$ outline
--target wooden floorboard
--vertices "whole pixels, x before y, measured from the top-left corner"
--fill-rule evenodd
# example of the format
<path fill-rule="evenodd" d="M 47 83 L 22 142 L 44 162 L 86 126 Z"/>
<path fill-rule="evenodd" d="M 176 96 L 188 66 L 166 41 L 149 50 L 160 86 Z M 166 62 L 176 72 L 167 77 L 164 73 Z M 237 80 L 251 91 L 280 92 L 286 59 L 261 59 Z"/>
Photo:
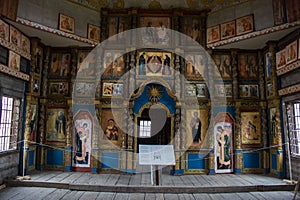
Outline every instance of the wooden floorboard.
<path fill-rule="evenodd" d="M 71 183 L 76 180 L 81 176 L 84 174 L 81 172 L 77 172 L 75 173 L 75 172 L 71 174 L 71 175 L 64 179 L 59 182 L 64 183 Z"/>
<path fill-rule="evenodd" d="M 196 200 L 212 200 L 212 198 L 208 195 L 210 194 L 202 193 L 196 193 L 198 194 L 193 194 L 193 195 L 195 199 Z"/>
<path fill-rule="evenodd" d="M 92 179 L 90 179 L 91 183 L 91 184 L 96 185 L 105 185 L 108 178 L 109 178 L 110 174 L 94 174 Z"/>
<path fill-rule="evenodd" d="M 131 178 L 131 175 L 123 175 L 122 177 L 121 175 L 116 184 L 117 185 L 129 185 L 129 182 Z"/>
<path fill-rule="evenodd" d="M 72 199 L 73 200 L 77 200 L 81 198 L 81 196 L 85 193 L 82 191 L 70 191 L 72 192 L 68 193 L 61 198 L 61 200 L 68 200 Z"/>
<path fill-rule="evenodd" d="M 178 194 L 178 196 L 179 200 L 195 200 L 194 196 L 192 195 L 194 194 Z"/>
<path fill-rule="evenodd" d="M 268 198 L 265 198 L 265 193 L 261 192 L 250 192 L 250 194 L 254 196 L 256 198 L 261 200 L 265 200 Z"/>
<path fill-rule="evenodd" d="M 4 199 L 2 200 L 12 199 L 18 195 L 18 194 L 23 193 L 24 190 L 26 190 L 26 188 L 20 187 L 16 187 L 12 188 L 11 187 L 7 188 L 0 190 L 0 197 Z"/>
<path fill-rule="evenodd" d="M 206 178 L 203 178 L 207 175 L 196 175 L 192 176 L 198 181 L 200 187 L 201 186 L 207 186 L 211 185 L 207 180 Z"/>
<path fill-rule="evenodd" d="M 48 181 L 55 182 L 59 182 L 65 179 L 73 174 L 72 172 L 65 172 L 60 174 L 59 174 L 49 179 Z"/>
<path fill-rule="evenodd" d="M 166 193 L 168 194 L 164 194 L 164 200 L 179 200 L 178 195 L 176 194 L 172 194 Z"/>
<path fill-rule="evenodd" d="M 105 192 L 101 192 L 101 194 L 100 192 L 96 200 L 113 200 L 116 194 L 116 193 Z"/>
<path fill-rule="evenodd" d="M 245 193 L 235 193 L 242 199 L 252 200 L 256 200 L 259 198 L 257 198 L 250 193 L 243 192 Z"/>
<path fill-rule="evenodd" d="M 105 184 L 108 185 L 116 185 L 117 181 L 119 180 L 120 176 L 119 174 L 111 174 L 108 179 L 107 179 Z"/>
<path fill-rule="evenodd" d="M 57 189 L 53 191 L 54 192 L 48 194 L 48 195 L 43 198 L 43 200 L 55 200 L 60 199 L 68 193 L 72 192 L 71 191 L 66 189 Z"/>
<path fill-rule="evenodd" d="M 114 196 L 114 200 L 128 200 L 129 199 L 129 195 L 131 194 L 128 193 L 116 193 L 115 198 Z"/>
<path fill-rule="evenodd" d="M 132 200 L 144 200 L 145 198 L 145 193 L 130 193 L 129 196 L 129 198 L 127 199 Z"/>
<path fill-rule="evenodd" d="M 79 200 L 96 200 L 99 194 L 99 192 L 84 192 L 84 193 L 80 198 Z"/>
<path fill-rule="evenodd" d="M 239 195 L 238 195 L 235 193 L 223 193 L 220 195 L 224 198 L 222 199 L 238 200 L 242 200 Z"/>

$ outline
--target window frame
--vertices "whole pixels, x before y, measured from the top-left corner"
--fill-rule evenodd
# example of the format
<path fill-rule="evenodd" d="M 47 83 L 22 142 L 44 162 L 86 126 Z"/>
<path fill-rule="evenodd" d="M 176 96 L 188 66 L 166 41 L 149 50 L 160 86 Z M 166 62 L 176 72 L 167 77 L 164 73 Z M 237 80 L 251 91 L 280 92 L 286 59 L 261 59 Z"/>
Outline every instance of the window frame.
<path fill-rule="evenodd" d="M 0 98 L 1 101 L 0 106 L 0 127 L 2 127 L 2 124 L 8 124 L 9 128 L 9 134 L 5 133 L 7 126 L 8 125 L 6 125 L 4 129 L 0 134 L 0 141 L 3 137 L 4 139 L 3 146 L 0 150 L 0 154 L 3 154 L 19 150 L 18 139 L 19 141 L 22 126 L 21 125 L 22 111 L 22 107 L 23 103 L 22 98 L 10 96 L 11 95 L 1 95 Z M 3 98 L 12 99 L 11 108 L 10 110 L 9 105 L 6 106 L 6 108 L 3 108 Z M 5 113 L 6 117 L 9 111 L 10 112 L 10 116 L 9 123 L 7 120 L 3 121 L 2 117 L 4 114 L 3 109 L 5 109 Z M 17 102 L 18 100 L 18 104 L 16 104 Z"/>
<path fill-rule="evenodd" d="M 151 120 L 144 119 L 140 119 L 139 124 L 139 138 L 151 138 Z M 142 133 L 144 134 L 141 134 Z"/>
<path fill-rule="evenodd" d="M 290 152 L 291 156 L 296 157 L 300 157 L 300 101 L 294 101 L 288 103 L 286 108 L 287 122 L 288 137 L 289 139 Z"/>

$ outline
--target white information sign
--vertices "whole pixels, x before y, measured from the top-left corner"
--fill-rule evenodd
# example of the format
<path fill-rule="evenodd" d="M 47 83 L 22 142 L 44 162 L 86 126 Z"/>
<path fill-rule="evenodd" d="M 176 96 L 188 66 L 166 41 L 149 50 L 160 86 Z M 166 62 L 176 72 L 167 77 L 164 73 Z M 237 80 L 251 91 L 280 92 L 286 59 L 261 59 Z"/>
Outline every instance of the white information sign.
<path fill-rule="evenodd" d="M 175 165 L 175 157 L 174 152 L 173 145 L 139 145 L 139 164 L 142 165 Z"/>

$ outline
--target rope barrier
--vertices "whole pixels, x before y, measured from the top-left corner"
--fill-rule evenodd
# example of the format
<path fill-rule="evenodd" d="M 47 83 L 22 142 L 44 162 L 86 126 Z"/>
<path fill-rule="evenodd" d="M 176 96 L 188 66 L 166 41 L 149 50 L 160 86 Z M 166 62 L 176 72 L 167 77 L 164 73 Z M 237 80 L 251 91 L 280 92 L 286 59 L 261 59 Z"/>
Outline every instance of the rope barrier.
<path fill-rule="evenodd" d="M 13 142 L 10 144 L 18 144 L 26 142 L 32 144 L 39 146 L 50 148 L 57 150 L 66 151 L 64 150 L 66 149 L 55 146 L 36 142 L 28 140 L 22 140 L 17 142 Z M 288 144 L 290 143 L 286 142 L 281 145 L 276 145 L 260 148 L 256 149 L 244 150 L 242 148 L 241 153 L 250 153 L 260 151 L 277 148 L 278 147 L 283 147 Z M 199 159 L 181 159 L 181 161 L 197 161 L 208 160 L 209 158 L 199 156 Z M 113 159 L 121 161 L 126 161 L 126 159 L 118 158 L 107 156 L 100 155 L 99 158 L 104 159 L 106 158 Z M 208 151 L 212 149 L 196 149 L 199 150 L 199 151 L 202 150 L 202 151 L 206 150 Z M 228 155 L 233 156 L 237 155 L 235 154 L 237 153 L 231 153 Z M 138 159 L 131 158 L 132 161 L 137 161 Z M 74 154 L 77 152 L 75 151 L 70 151 Z M 184 153 L 189 150 L 185 150 L 187 151 L 183 151 L 183 153 Z M 120 149 L 123 150 L 125 149 Z M 113 153 L 112 151 L 111 153 Z M 203 153 L 202 155 L 204 155 Z"/>

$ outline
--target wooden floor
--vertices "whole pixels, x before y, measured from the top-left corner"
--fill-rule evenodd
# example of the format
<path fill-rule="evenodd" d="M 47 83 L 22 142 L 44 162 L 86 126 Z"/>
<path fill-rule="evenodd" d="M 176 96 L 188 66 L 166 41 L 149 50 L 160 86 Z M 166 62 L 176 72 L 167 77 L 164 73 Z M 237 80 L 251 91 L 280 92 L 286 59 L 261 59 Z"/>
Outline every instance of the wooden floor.
<path fill-rule="evenodd" d="M 74 200 L 78 199 L 83 200 L 136 200 L 153 200 L 155 199 L 162 200 L 222 200 L 226 199 L 231 200 L 286 200 L 293 199 L 293 192 L 289 191 L 256 192 L 227 193 L 216 193 L 212 194 L 200 193 L 185 193 L 181 194 L 167 193 L 124 193 L 102 192 L 78 191 L 74 191 L 66 189 L 47 188 L 33 187 L 10 187 L 0 191 L 0 199 L 5 200 L 9 199 L 16 200 L 20 199 L 25 200 L 30 200 L 28 199 L 37 200 L 41 199 L 44 200 L 59 200 L 57 199 L 67 200 L 71 199 Z M 296 199 L 300 199 L 300 195 L 298 195 Z"/>
<path fill-rule="evenodd" d="M 134 175 L 114 174 L 94 174 L 82 172 L 68 172 L 46 171 L 44 172 L 36 172 L 30 174 L 31 180 L 24 180 L 20 181 L 14 180 L 10 180 L 6 182 L 8 187 L 0 191 L 0 199 L 72 199 L 111 199 L 115 200 L 120 199 L 171 199 L 228 199 L 232 200 L 237 199 L 292 199 L 294 194 L 294 185 L 287 184 L 282 180 L 274 177 L 252 174 L 228 174 L 206 175 L 192 175 L 174 176 L 166 174 L 161 175 L 161 186 L 151 186 L 150 173 L 143 173 Z M 300 199 L 299 193 L 296 199 Z"/>

